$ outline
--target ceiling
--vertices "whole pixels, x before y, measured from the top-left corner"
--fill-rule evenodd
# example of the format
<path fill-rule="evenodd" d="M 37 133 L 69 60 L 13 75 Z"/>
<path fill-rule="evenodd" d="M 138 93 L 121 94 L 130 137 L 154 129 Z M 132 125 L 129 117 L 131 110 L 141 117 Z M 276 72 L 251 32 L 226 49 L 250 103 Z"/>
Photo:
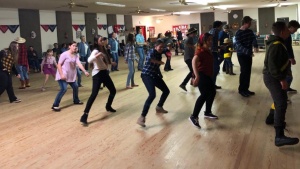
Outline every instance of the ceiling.
<path fill-rule="evenodd" d="M 291 5 L 299 3 L 299 0 L 184 0 L 187 2 L 196 2 L 194 1 L 203 2 L 208 2 L 208 4 L 204 5 L 193 3 L 188 3 L 188 5 L 183 5 L 179 3 L 179 0 L 72 0 L 78 5 L 83 5 L 88 7 L 87 8 L 79 7 L 68 8 L 68 3 L 70 3 L 70 0 L 0 0 L 0 8 L 8 8 L 31 9 L 45 10 L 66 11 L 78 12 L 101 13 L 111 14 L 134 15 L 163 15 L 170 14 L 173 12 L 177 12 L 184 11 L 193 13 L 210 12 L 214 11 L 211 6 L 216 10 L 234 10 L 243 9 L 254 8 L 271 7 L 275 7 L 279 3 L 284 6 L 287 5 Z M 119 7 L 101 6 L 94 3 L 98 1 L 110 3 L 123 4 L 127 7 Z M 150 8 L 166 9 L 166 12 L 151 11 Z M 135 12 L 139 7 L 141 11 L 142 10 L 150 13 L 139 13 Z M 217 7 L 228 8 L 226 9 L 220 9 Z M 171 3 L 178 3 L 176 4 L 169 4 Z"/>

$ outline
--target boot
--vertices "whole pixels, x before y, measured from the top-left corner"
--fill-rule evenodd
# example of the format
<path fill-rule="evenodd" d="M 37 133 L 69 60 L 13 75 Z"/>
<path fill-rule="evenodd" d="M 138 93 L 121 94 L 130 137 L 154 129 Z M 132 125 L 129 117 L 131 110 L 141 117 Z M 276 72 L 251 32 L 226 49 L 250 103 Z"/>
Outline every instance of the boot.
<path fill-rule="evenodd" d="M 27 79 L 25 80 L 26 84 L 26 87 L 30 87 L 29 79 Z"/>
<path fill-rule="evenodd" d="M 25 81 L 24 80 L 20 80 L 21 84 L 22 85 L 18 88 L 21 89 L 25 89 L 26 88 L 25 83 Z"/>
<path fill-rule="evenodd" d="M 274 117 L 275 109 L 272 109 L 271 107 L 269 114 L 266 119 L 265 122 L 267 125 L 273 125 L 274 123 Z"/>
<path fill-rule="evenodd" d="M 231 67 L 233 66 L 229 67 L 229 74 L 231 75 L 235 75 L 237 74 L 233 73 L 233 67 Z"/>
<path fill-rule="evenodd" d="M 88 125 L 87 121 L 88 115 L 89 114 L 85 113 L 81 116 L 80 122 L 84 125 Z"/>
<path fill-rule="evenodd" d="M 297 138 L 288 137 L 284 135 L 284 127 L 275 127 L 276 134 L 275 141 L 275 145 L 278 147 L 286 145 L 294 145 L 298 143 L 299 141 L 299 139 Z"/>
<path fill-rule="evenodd" d="M 226 74 L 229 74 L 229 67 L 226 67 Z"/>

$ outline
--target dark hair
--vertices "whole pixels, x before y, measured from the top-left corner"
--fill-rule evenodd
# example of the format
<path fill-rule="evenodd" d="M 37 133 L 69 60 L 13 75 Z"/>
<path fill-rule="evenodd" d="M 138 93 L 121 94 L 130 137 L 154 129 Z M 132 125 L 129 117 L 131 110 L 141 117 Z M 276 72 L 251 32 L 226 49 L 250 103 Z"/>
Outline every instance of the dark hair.
<path fill-rule="evenodd" d="M 95 35 L 94 38 L 94 49 L 99 49 L 98 41 L 100 37 L 101 38 L 103 37 L 100 35 Z"/>
<path fill-rule="evenodd" d="M 157 39 L 160 39 L 160 37 L 162 34 L 163 33 L 159 33 L 157 37 Z"/>
<path fill-rule="evenodd" d="M 288 24 L 288 28 L 293 27 L 297 29 L 300 27 L 299 22 L 295 20 L 291 20 Z"/>
<path fill-rule="evenodd" d="M 213 28 L 217 28 L 221 26 L 222 26 L 223 23 L 220 21 L 214 21 L 213 26 Z"/>
<path fill-rule="evenodd" d="M 250 18 L 252 17 L 246 16 L 244 17 L 243 17 L 242 21 L 242 25 L 246 24 L 247 23 L 252 23 L 250 22 L 254 19 Z"/>
<path fill-rule="evenodd" d="M 155 47 L 161 44 L 165 44 L 164 43 L 162 40 L 158 39 L 155 44 Z"/>
<path fill-rule="evenodd" d="M 71 41 L 73 42 L 69 42 L 68 45 L 69 46 L 70 46 L 75 43 L 76 44 L 78 43 L 75 41 Z"/>
<path fill-rule="evenodd" d="M 51 49 L 48 49 L 46 52 L 48 53 L 54 50 Z"/>
<path fill-rule="evenodd" d="M 276 21 L 278 22 L 273 23 L 272 28 L 272 32 L 273 32 L 275 36 L 279 36 L 281 32 L 285 30 L 285 28 L 287 28 L 286 24 L 284 23 L 286 22 Z"/>
<path fill-rule="evenodd" d="M 205 34 L 201 34 L 199 37 L 198 43 L 198 47 L 202 47 L 204 44 L 205 43 L 206 43 L 210 36 L 211 38 L 212 34 L 208 33 L 203 33 Z"/>
<path fill-rule="evenodd" d="M 12 41 L 9 46 L 8 51 L 10 53 L 14 60 L 14 63 L 15 65 L 18 64 L 18 51 L 16 45 L 17 47 L 18 43 L 14 41 Z"/>
<path fill-rule="evenodd" d="M 133 44 L 134 42 L 134 35 L 131 33 L 129 33 L 127 39 L 127 43 L 129 43 Z"/>

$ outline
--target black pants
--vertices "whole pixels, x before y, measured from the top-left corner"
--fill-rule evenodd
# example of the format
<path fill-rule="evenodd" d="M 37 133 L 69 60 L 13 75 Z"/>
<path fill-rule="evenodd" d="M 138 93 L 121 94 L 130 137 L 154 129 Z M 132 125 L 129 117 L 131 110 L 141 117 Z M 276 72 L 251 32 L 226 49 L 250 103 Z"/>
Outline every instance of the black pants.
<path fill-rule="evenodd" d="M 240 92 L 247 91 L 249 90 L 251 74 L 252 62 L 252 56 L 248 55 L 241 54 L 237 54 L 239 63 L 240 64 L 240 68 L 241 74 L 240 72 L 239 82 L 240 84 L 238 89 Z"/>
<path fill-rule="evenodd" d="M 275 107 L 274 122 L 274 127 L 284 127 L 285 125 L 285 117 L 287 106 L 287 92 L 284 90 L 283 90 L 279 80 L 278 80 L 274 78 L 269 74 L 264 74 L 263 77 L 264 82 L 269 91 L 274 102 Z"/>
<path fill-rule="evenodd" d="M 85 62 L 85 67 L 84 65 L 86 71 L 87 69 L 88 71 L 89 64 L 87 60 L 88 58 L 88 56 L 83 57 L 82 55 L 80 58 L 81 63 L 82 62 Z"/>
<path fill-rule="evenodd" d="M 198 85 L 198 88 L 201 94 L 196 101 L 192 116 L 197 117 L 198 117 L 204 103 L 206 103 L 206 113 L 210 113 L 211 112 L 211 108 L 216 94 L 216 91 L 214 82 L 212 78 L 200 72 L 199 74 L 200 78 Z"/>
<path fill-rule="evenodd" d="M 185 78 L 181 85 L 186 85 L 188 83 L 192 76 L 193 71 L 192 64 L 192 59 L 189 59 L 184 62 L 187 64 L 187 65 L 190 71 Z"/>
<path fill-rule="evenodd" d="M 12 83 L 12 78 L 10 74 L 6 71 L 0 70 L 0 95 L 2 95 L 2 93 L 6 90 L 9 97 L 10 102 L 12 102 L 17 99 L 17 98 L 14 93 Z"/>
<path fill-rule="evenodd" d="M 90 96 L 86 105 L 86 107 L 84 111 L 85 113 L 89 113 L 90 110 L 92 105 L 98 94 L 100 87 L 101 83 L 103 83 L 108 89 L 110 93 L 107 101 L 106 106 L 110 107 L 112 104 L 114 98 L 116 94 L 116 89 L 113 82 L 110 77 L 108 71 L 109 70 L 101 70 L 101 71 L 97 73 L 97 74 L 93 76 L 93 81 L 92 92 Z"/>

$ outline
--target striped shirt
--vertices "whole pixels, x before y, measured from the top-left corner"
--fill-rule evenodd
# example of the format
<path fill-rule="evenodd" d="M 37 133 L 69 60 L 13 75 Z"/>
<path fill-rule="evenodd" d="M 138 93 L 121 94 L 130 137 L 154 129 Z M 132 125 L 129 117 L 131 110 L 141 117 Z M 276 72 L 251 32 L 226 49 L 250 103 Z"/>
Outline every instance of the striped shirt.
<path fill-rule="evenodd" d="M 155 49 L 151 49 L 146 57 L 146 61 L 142 71 L 141 75 L 147 75 L 153 78 L 161 78 L 160 64 L 156 64 L 152 62 L 151 63 L 151 59 L 158 61 L 161 61 L 162 59 L 162 53 L 158 53 Z"/>
<path fill-rule="evenodd" d="M 249 55 L 249 56 L 253 54 L 252 50 L 253 46 L 256 48 L 258 47 L 255 34 L 254 34 L 252 30 L 248 29 L 244 30 L 239 29 L 236 33 L 235 38 L 236 36 L 236 46 L 237 54 L 242 54 Z"/>

